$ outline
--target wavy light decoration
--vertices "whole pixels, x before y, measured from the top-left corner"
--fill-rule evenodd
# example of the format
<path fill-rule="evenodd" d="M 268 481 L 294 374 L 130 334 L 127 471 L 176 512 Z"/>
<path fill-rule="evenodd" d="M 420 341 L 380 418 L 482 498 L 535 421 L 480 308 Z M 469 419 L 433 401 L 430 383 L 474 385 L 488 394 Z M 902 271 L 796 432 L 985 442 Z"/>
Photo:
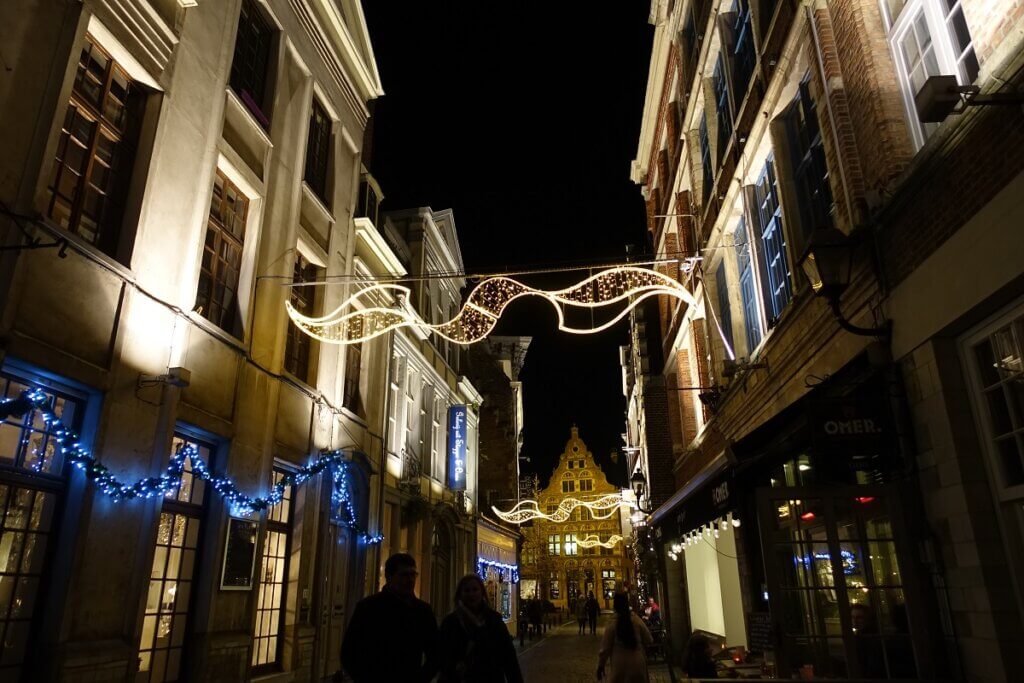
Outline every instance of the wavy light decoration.
<path fill-rule="evenodd" d="M 286 300 L 285 305 L 290 318 L 303 332 L 321 341 L 337 344 L 359 343 L 401 327 L 414 327 L 440 336 L 457 344 L 467 345 L 480 341 L 492 331 L 505 308 L 515 299 L 526 296 L 537 296 L 548 300 L 557 311 L 560 331 L 578 334 L 597 333 L 615 324 L 646 298 L 661 295 L 671 296 L 697 306 L 694 296 L 680 283 L 666 275 L 647 268 L 632 266 L 617 266 L 591 276 L 565 289 L 547 291 L 533 288 L 505 276 L 490 277 L 482 281 L 473 289 L 459 313 L 451 320 L 436 325 L 427 323 L 410 306 L 386 307 L 375 304 L 358 310 L 353 306 L 360 300 L 375 302 L 386 294 L 409 302 L 410 289 L 401 285 L 388 283 L 369 286 L 351 296 L 329 314 L 316 318 L 302 315 Z M 574 328 L 565 323 L 566 308 L 596 309 L 625 302 L 625 307 L 610 320 L 590 328 Z"/>
<path fill-rule="evenodd" d="M 612 548 L 621 541 L 624 540 L 623 537 L 617 534 L 613 534 L 604 542 L 600 541 L 599 536 L 593 535 L 589 535 L 585 538 L 577 541 L 579 547 L 588 548 L 599 546 L 606 548 Z"/>
<path fill-rule="evenodd" d="M 566 498 L 561 501 L 558 508 L 554 513 L 548 514 L 541 510 L 536 500 L 523 500 L 508 511 L 502 511 L 492 505 L 492 511 L 502 520 L 516 524 L 521 524 L 531 520 L 541 518 L 560 523 L 568 520 L 574 510 L 578 507 L 584 507 L 590 510 L 593 519 L 608 519 L 618 512 L 620 506 L 632 507 L 632 503 L 623 500 L 619 493 L 611 493 L 589 501 L 585 501 L 575 498 Z"/>

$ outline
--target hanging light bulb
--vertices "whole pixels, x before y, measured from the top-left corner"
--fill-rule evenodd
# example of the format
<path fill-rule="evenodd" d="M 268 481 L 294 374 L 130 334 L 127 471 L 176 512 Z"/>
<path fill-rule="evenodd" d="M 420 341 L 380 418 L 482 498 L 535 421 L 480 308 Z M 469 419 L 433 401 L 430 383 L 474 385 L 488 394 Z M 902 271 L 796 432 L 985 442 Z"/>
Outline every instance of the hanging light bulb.
<path fill-rule="evenodd" d="M 741 526 L 741 521 L 739 518 L 733 517 L 731 521 L 733 528 L 737 528 Z"/>
<path fill-rule="evenodd" d="M 728 522 L 726 519 L 722 519 L 720 523 L 720 526 L 723 531 L 728 529 Z"/>
<path fill-rule="evenodd" d="M 719 537 L 720 533 L 718 528 L 715 528 L 714 531 L 714 536 L 717 540 Z"/>

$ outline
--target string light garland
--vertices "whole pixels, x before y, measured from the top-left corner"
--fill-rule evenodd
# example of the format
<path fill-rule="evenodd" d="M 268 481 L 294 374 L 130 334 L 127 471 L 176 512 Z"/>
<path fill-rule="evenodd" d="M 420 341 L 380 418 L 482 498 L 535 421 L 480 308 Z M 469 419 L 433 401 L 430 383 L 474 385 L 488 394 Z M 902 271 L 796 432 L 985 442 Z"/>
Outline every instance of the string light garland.
<path fill-rule="evenodd" d="M 487 570 L 493 568 L 497 571 L 500 577 L 505 578 L 512 583 L 518 583 L 520 579 L 518 565 L 512 564 L 508 564 L 497 561 L 488 560 L 483 558 L 477 558 L 477 573 L 482 579 L 486 580 L 487 576 Z"/>
<path fill-rule="evenodd" d="M 365 544 L 380 543 L 384 537 L 379 534 L 372 534 L 359 526 L 352 501 L 348 470 L 349 462 L 340 449 L 321 453 L 313 463 L 283 476 L 273 487 L 267 497 L 251 497 L 241 492 L 230 478 L 213 474 L 194 444 L 186 444 L 177 450 L 160 476 L 143 478 L 133 483 L 123 483 L 84 447 L 74 431 L 66 427 L 50 406 L 50 399 L 39 387 L 22 391 L 19 398 L 0 401 L 0 415 L 22 414 L 32 409 L 39 412 L 60 453 L 67 461 L 86 475 L 102 493 L 117 501 L 166 496 L 181 485 L 187 459 L 191 467 L 190 474 L 208 483 L 214 491 L 226 500 L 232 515 L 247 516 L 280 504 L 288 487 L 299 485 L 330 468 L 332 473 L 332 506 L 337 510 L 336 517 L 342 524 L 356 533 L 358 539 Z M 32 466 L 39 471 L 44 465 L 41 457 Z"/>
<path fill-rule="evenodd" d="M 613 326 L 644 300 L 653 296 L 668 295 L 696 307 L 697 301 L 686 287 L 666 274 L 638 266 L 616 266 L 590 276 L 570 287 L 549 291 L 536 289 L 504 275 L 485 278 L 471 291 L 463 307 L 453 319 L 439 324 L 428 324 L 406 303 L 393 308 L 377 306 L 359 309 L 354 306 L 361 300 L 372 301 L 386 295 L 405 302 L 411 299 L 409 288 L 393 283 L 371 285 L 352 295 L 330 313 L 321 317 L 308 317 L 299 312 L 286 300 L 285 307 L 293 323 L 306 334 L 326 343 L 347 344 L 363 342 L 392 330 L 404 327 L 414 327 L 460 345 L 467 345 L 480 341 L 492 331 L 505 308 L 513 301 L 523 296 L 537 296 L 545 299 L 556 309 L 559 331 L 577 334 L 593 334 Z M 585 329 L 566 325 L 565 311 L 572 308 L 595 309 L 623 303 L 627 304 L 611 320 Z"/>
<path fill-rule="evenodd" d="M 602 542 L 599 536 L 593 535 L 589 535 L 585 538 L 576 542 L 580 547 L 589 548 L 599 546 L 606 548 L 611 548 L 618 544 L 620 541 L 624 540 L 623 537 L 617 534 L 614 534 L 609 537 L 607 541 Z"/>
<path fill-rule="evenodd" d="M 531 520 L 541 518 L 560 523 L 569 519 L 573 511 L 578 507 L 583 507 L 589 510 L 593 519 L 598 520 L 607 519 L 616 514 L 621 506 L 633 507 L 632 503 L 623 500 L 620 493 L 611 493 L 590 501 L 585 501 L 575 498 L 563 498 L 556 511 L 550 514 L 541 511 L 536 500 L 523 500 L 509 510 L 503 512 L 494 506 L 490 509 L 502 520 L 515 524 L 522 524 Z"/>

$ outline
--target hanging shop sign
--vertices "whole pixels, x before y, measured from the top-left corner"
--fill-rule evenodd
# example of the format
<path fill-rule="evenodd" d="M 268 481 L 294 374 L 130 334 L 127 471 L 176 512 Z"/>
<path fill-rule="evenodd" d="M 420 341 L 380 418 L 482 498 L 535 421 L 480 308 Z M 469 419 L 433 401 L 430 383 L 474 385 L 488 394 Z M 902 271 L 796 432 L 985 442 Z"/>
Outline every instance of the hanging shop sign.
<path fill-rule="evenodd" d="M 891 451 L 895 440 L 887 402 L 881 397 L 877 400 L 816 400 L 809 407 L 812 442 L 823 452 L 836 452 L 854 454 L 870 454 Z"/>
<path fill-rule="evenodd" d="M 449 408 L 448 415 L 448 488 L 454 491 L 464 491 L 466 487 L 467 418 L 467 405 L 454 405 Z"/>
<path fill-rule="evenodd" d="M 222 570 L 221 585 L 221 590 L 248 590 L 252 587 L 253 571 L 259 527 L 259 521 L 229 517 Z"/>

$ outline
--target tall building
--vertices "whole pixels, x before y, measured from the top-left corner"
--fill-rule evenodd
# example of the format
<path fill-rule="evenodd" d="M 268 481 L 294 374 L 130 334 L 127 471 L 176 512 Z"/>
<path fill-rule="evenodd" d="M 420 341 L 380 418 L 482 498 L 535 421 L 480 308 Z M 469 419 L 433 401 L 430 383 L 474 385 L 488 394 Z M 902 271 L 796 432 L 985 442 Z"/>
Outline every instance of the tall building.
<path fill-rule="evenodd" d="M 676 656 L 691 630 L 702 629 L 755 652 L 783 677 L 810 671 L 816 676 L 957 678 L 975 681 L 1013 680 L 1024 620 L 1021 424 L 1010 399 L 1021 376 L 1024 263 L 1020 247 L 1024 161 L 1024 121 L 1019 106 L 983 105 L 988 96 L 1019 95 L 1024 77 L 1024 4 L 1021 0 L 761 2 L 742 0 L 654 0 L 649 14 L 655 33 L 640 140 L 631 175 L 647 200 L 649 239 L 663 271 L 688 286 L 699 305 L 660 301 L 656 344 L 635 318 L 633 341 L 623 357 L 632 386 L 629 436 L 654 509 L 649 521 L 657 583 Z M 654 429 L 671 435 L 671 454 L 650 438 Z M 661 384 L 666 398 L 651 402 L 647 388 Z M 661 500 L 667 478 L 675 492 Z"/>
<path fill-rule="evenodd" d="M 614 592 L 632 583 L 633 571 L 632 560 L 627 557 L 619 507 L 594 511 L 584 505 L 574 507 L 565 519 L 540 517 L 523 527 L 522 576 L 522 598 L 536 597 L 549 600 L 559 608 L 568 608 L 580 596 L 585 597 L 592 592 L 605 609 L 610 609 Z M 579 435 L 577 427 L 572 426 L 570 436 L 546 487 L 539 492 L 536 499 L 540 512 L 554 516 L 565 501 L 572 500 L 589 502 L 608 494 L 621 494 L 621 490 L 610 484 Z"/>

